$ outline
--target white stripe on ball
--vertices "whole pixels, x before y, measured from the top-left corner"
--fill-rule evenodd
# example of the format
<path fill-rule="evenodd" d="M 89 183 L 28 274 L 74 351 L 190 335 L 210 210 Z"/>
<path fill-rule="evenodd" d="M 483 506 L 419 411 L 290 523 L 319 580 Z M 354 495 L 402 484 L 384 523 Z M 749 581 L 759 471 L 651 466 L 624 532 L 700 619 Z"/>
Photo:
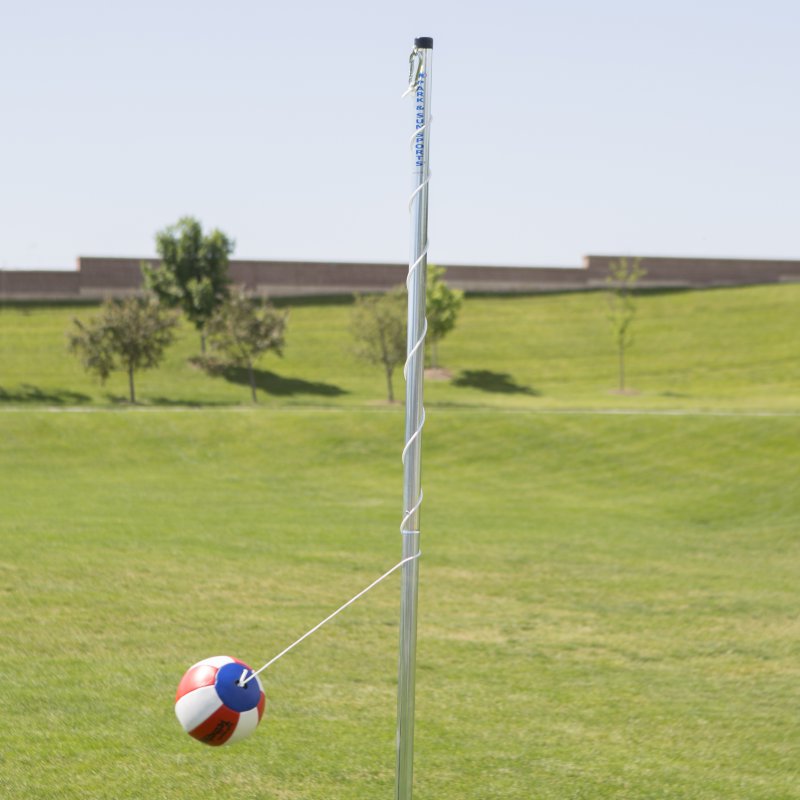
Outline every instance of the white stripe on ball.
<path fill-rule="evenodd" d="M 178 700 L 175 706 L 175 712 L 179 721 L 186 732 L 191 732 L 223 705 L 214 685 L 201 687 L 189 692 Z"/>
<path fill-rule="evenodd" d="M 247 737 L 253 732 L 259 723 L 258 709 L 257 707 L 241 713 L 234 732 L 228 740 L 226 744 L 231 744 Z"/>

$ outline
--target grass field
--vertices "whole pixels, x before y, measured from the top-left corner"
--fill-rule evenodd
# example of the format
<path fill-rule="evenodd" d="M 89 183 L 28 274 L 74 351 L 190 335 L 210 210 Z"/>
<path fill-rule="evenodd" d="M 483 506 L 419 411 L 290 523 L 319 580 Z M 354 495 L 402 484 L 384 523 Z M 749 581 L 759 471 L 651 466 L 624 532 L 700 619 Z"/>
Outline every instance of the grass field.
<path fill-rule="evenodd" d="M 629 355 L 629 385 L 639 393 L 631 398 L 609 393 L 616 385 L 616 357 L 602 293 L 525 297 L 468 298 L 456 331 L 440 346 L 442 363 L 453 372 L 454 381 L 430 382 L 426 388 L 427 405 L 497 406 L 520 409 L 629 407 L 636 408 L 701 408 L 797 410 L 800 393 L 800 328 L 797 324 L 800 284 L 697 292 L 649 294 L 640 298 L 635 331 L 636 342 Z M 262 402 L 267 405 L 361 406 L 385 399 L 383 374 L 351 357 L 350 304 L 342 301 L 292 303 L 285 358 L 264 357 L 259 374 Z M 106 405 L 127 399 L 126 375 L 115 374 L 104 388 L 84 374 L 77 360 L 66 352 L 66 332 L 74 316 L 85 318 L 95 312 L 91 306 L 51 307 L 11 306 L 0 310 L 0 405 L 30 404 Z M 249 403 L 249 393 L 243 375 L 239 383 L 209 377 L 188 362 L 199 350 L 199 336 L 185 326 L 179 341 L 169 352 L 163 367 L 139 375 L 137 394 L 145 404 L 227 405 Z M 402 397 L 402 374 L 395 375 L 395 391 Z"/>
<path fill-rule="evenodd" d="M 459 331 L 441 347 L 443 362 L 457 375 L 473 373 L 473 385 L 430 384 L 425 437 L 415 796 L 425 798 L 784 800 L 800 798 L 800 622 L 798 618 L 800 559 L 800 376 L 795 312 L 800 286 L 644 297 L 630 380 L 640 395 L 612 396 L 614 360 L 597 295 L 469 300 Z M 195 345 L 188 332 L 163 369 L 142 376 L 143 411 L 127 410 L 112 398 L 125 393 L 123 380 L 100 389 L 63 352 L 63 331 L 75 309 L 0 310 L 0 369 L 6 412 L 0 414 L 0 638 L 0 693 L 5 723 L 0 751 L 0 796 L 11 798 L 338 798 L 350 800 L 393 796 L 398 580 L 390 580 L 266 672 L 267 716 L 254 737 L 230 749 L 206 749 L 182 733 L 171 708 L 175 687 L 186 666 L 208 655 L 228 653 L 260 665 L 399 558 L 401 407 L 381 404 L 382 378 L 348 359 L 346 305 L 310 303 L 293 308 L 287 359 L 264 364 L 264 386 L 281 388 L 250 409 L 245 386 L 205 377 L 185 364 Z M 50 407 L 74 405 L 97 413 L 51 413 Z M 609 409 L 683 414 L 606 414 Z"/>

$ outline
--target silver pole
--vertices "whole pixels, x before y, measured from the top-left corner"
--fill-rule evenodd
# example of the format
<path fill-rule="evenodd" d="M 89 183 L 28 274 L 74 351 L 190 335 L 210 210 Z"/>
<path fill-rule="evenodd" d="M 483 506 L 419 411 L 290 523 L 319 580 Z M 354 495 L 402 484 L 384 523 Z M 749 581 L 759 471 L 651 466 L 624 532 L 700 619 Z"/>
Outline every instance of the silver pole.
<path fill-rule="evenodd" d="M 402 568 L 399 660 L 398 679 L 397 753 L 395 799 L 410 800 L 412 796 L 418 579 L 418 558 L 412 558 L 418 553 L 420 544 L 421 466 L 421 436 L 424 417 L 423 399 L 425 319 L 427 250 L 430 113 L 431 71 L 433 39 L 427 37 L 417 38 L 410 58 L 411 70 L 409 90 L 414 100 L 415 114 L 415 131 L 412 138 L 413 164 L 413 191 L 410 204 L 411 220 L 410 264 L 408 278 L 408 329 L 407 338 L 405 444 L 403 454 L 404 476 L 404 516 L 401 526 L 403 558 L 411 558 Z"/>

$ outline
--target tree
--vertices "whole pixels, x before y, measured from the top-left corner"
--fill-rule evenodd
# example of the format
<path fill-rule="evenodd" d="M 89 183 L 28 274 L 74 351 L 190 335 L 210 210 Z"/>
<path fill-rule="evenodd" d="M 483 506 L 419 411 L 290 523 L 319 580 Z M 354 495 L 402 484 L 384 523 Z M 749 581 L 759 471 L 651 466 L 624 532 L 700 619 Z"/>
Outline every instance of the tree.
<path fill-rule="evenodd" d="M 394 369 L 405 361 L 407 342 L 406 338 L 407 310 L 405 288 L 399 287 L 385 294 L 379 295 L 356 296 L 351 322 L 351 331 L 356 342 L 355 355 L 371 364 L 383 366 L 386 378 L 388 402 L 394 402 L 392 379 Z"/>
<path fill-rule="evenodd" d="M 620 392 L 625 392 L 625 352 L 633 343 L 631 327 L 636 313 L 634 293 L 635 287 L 640 278 L 647 273 L 641 266 L 639 257 L 630 262 L 625 257 L 609 263 L 609 273 L 606 279 L 608 290 L 607 296 L 610 320 L 618 352 L 618 387 Z"/>
<path fill-rule="evenodd" d="M 81 358 L 84 368 L 89 372 L 97 374 L 103 383 L 115 370 L 125 370 L 128 375 L 130 403 L 136 403 L 134 376 L 137 371 L 156 367 L 162 361 L 165 349 L 172 343 L 177 320 L 173 314 L 167 312 L 151 299 L 129 298 L 123 301 L 107 301 L 103 304 L 100 315 L 84 323 L 74 318 L 74 329 L 68 333 L 69 350 Z"/>
<path fill-rule="evenodd" d="M 463 302 L 464 293 L 460 290 L 451 289 L 444 280 L 445 269 L 429 263 L 427 268 L 426 281 L 426 313 L 428 324 L 427 340 L 430 344 L 430 365 L 438 368 L 438 342 L 455 327 L 458 315 Z"/>
<path fill-rule="evenodd" d="M 288 312 L 281 313 L 263 298 L 259 300 L 249 298 L 243 289 L 231 296 L 214 314 L 207 323 L 208 336 L 212 348 L 221 352 L 232 365 L 247 368 L 253 403 L 257 403 L 254 365 L 263 354 L 270 351 L 281 357 L 285 343 L 285 331 Z"/>
<path fill-rule="evenodd" d="M 156 245 L 162 264 L 157 268 L 144 261 L 141 266 L 146 287 L 151 290 L 162 304 L 169 308 L 180 308 L 201 334 L 201 351 L 205 353 L 205 325 L 215 312 L 230 296 L 230 279 L 228 273 L 228 262 L 235 246 L 234 241 L 216 228 L 204 237 L 200 221 L 187 216 L 156 234 Z"/>

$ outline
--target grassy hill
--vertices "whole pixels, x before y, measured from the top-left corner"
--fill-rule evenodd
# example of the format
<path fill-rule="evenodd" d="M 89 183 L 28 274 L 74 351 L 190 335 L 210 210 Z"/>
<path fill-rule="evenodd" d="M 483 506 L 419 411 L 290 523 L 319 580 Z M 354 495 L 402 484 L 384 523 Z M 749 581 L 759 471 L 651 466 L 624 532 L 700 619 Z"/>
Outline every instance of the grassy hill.
<path fill-rule="evenodd" d="M 441 344 L 440 361 L 453 373 L 453 381 L 428 382 L 426 392 L 428 405 L 491 405 L 525 409 L 579 407 L 797 409 L 800 396 L 800 335 L 796 322 L 800 299 L 800 286 L 785 285 L 709 291 L 648 294 L 641 297 L 635 329 L 636 341 L 629 358 L 629 384 L 640 394 L 629 398 L 609 393 L 616 385 L 616 356 L 603 297 L 600 293 L 507 297 L 467 298 L 457 330 Z M 385 394 L 382 373 L 356 361 L 351 355 L 350 306 L 344 301 L 292 302 L 286 358 L 265 357 L 258 377 L 265 405 L 285 404 L 351 406 L 380 402 Z M 84 374 L 76 358 L 66 353 L 65 334 L 73 318 L 91 315 L 92 307 L 12 306 L 0 310 L 0 402 L 104 405 L 126 397 L 125 376 L 115 375 L 104 388 Z M 140 375 L 137 394 L 145 404 L 247 404 L 249 397 L 243 375 L 232 381 L 207 376 L 188 361 L 200 349 L 196 332 L 185 326 L 162 368 Z M 402 375 L 396 376 L 396 389 L 401 391 Z"/>
<path fill-rule="evenodd" d="M 644 296 L 629 376 L 640 395 L 614 396 L 614 358 L 599 295 L 469 299 L 459 330 L 441 347 L 443 361 L 463 383 L 429 383 L 424 455 L 415 797 L 453 800 L 467 797 L 524 800 L 650 800 L 654 798 L 799 800 L 798 778 L 800 487 L 796 308 L 800 286 Z M 226 652 L 259 666 L 399 559 L 403 409 L 382 403 L 382 377 L 347 357 L 347 305 L 307 303 L 293 307 L 287 358 L 265 363 L 263 406 L 249 408 L 247 386 L 201 375 L 186 362 L 198 343 L 188 330 L 163 369 L 142 376 L 143 413 L 122 411 L 112 397 L 125 394 L 121 378 L 103 389 L 84 377 L 62 346 L 69 318 L 88 309 L 6 308 L 0 312 L 4 401 L 0 410 L 0 698 L 4 715 L 0 797 L 188 800 L 196 797 L 360 800 L 392 796 L 398 601 L 398 582 L 393 577 L 266 672 L 267 716 L 254 737 L 229 749 L 207 749 L 182 733 L 171 707 L 182 671 L 199 658 Z M 99 413 L 52 413 L 53 406 L 74 404 Z"/>

